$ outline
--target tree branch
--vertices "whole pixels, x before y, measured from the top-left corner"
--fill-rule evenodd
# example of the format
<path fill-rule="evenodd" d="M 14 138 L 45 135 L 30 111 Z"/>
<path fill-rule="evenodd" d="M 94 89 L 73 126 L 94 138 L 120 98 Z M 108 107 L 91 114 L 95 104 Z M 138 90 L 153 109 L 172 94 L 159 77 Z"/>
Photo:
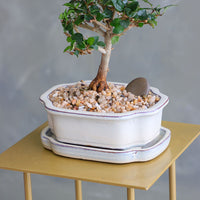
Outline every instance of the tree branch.
<path fill-rule="evenodd" d="M 68 33 L 66 32 L 65 32 L 63 33 L 68 37 L 72 36 Z"/>
<path fill-rule="evenodd" d="M 95 24 L 99 27 L 105 28 L 104 29 L 109 31 L 111 29 L 100 22 L 95 19 L 96 20 L 91 20 L 91 21 L 95 26 Z"/>
<path fill-rule="evenodd" d="M 119 36 L 119 37 L 125 34 L 125 32 L 126 32 L 132 28 L 135 27 L 140 27 L 138 26 L 139 22 L 133 21 L 132 22 L 125 30 L 124 28 L 124 31 L 122 33 L 118 34 L 112 34 L 112 38 L 114 36 Z M 145 21 L 140 21 L 140 23 L 149 24 L 147 20 L 143 20 Z"/>
<path fill-rule="evenodd" d="M 98 47 L 98 51 L 102 53 L 102 54 L 106 54 L 107 53 L 105 49 L 99 46 Z"/>
<path fill-rule="evenodd" d="M 78 33 L 80 33 L 80 31 L 79 31 L 77 26 L 74 26 L 74 30 Z"/>
<path fill-rule="evenodd" d="M 129 25 L 125 30 L 124 28 L 124 31 L 122 33 L 118 34 L 112 34 L 112 37 L 116 36 L 120 36 L 119 37 L 125 34 L 125 32 L 129 30 L 134 27 L 136 27 L 136 25 L 134 24 Z"/>
<path fill-rule="evenodd" d="M 96 27 L 93 27 L 89 25 L 86 23 L 85 24 L 81 24 L 79 25 L 80 27 L 88 30 L 93 31 L 99 34 L 104 37 L 105 36 L 105 32 L 101 29 Z"/>

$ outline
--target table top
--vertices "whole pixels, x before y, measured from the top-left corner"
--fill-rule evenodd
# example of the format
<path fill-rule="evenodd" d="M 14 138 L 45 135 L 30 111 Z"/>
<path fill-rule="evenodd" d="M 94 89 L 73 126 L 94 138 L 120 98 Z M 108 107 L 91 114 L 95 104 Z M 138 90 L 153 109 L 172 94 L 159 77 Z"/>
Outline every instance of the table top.
<path fill-rule="evenodd" d="M 148 190 L 153 184 L 184 151 L 196 139 L 200 133 L 200 125 L 186 124 L 182 123 L 170 122 L 163 121 L 161 125 L 171 130 L 171 140 L 168 148 L 159 156 L 151 161 L 125 164 L 115 164 L 96 162 L 63 157 L 54 154 L 50 151 L 45 149 L 42 145 L 40 139 L 40 133 L 43 128 L 47 126 L 46 122 L 0 155 L 0 168 L 5 169 L 39 174 L 59 177 L 80 180 L 126 187 L 132 187 L 138 189 Z"/>

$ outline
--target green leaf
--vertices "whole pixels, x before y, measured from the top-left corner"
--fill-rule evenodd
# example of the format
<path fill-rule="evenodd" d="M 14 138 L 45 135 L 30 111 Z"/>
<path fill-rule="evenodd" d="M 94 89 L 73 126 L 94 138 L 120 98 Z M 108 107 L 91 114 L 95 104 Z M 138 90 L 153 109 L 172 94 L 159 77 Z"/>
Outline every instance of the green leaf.
<path fill-rule="evenodd" d="M 69 37 L 71 36 L 67 37 L 67 42 L 72 42 L 73 41 L 71 37 Z"/>
<path fill-rule="evenodd" d="M 67 15 L 67 10 L 65 8 L 64 14 L 63 12 L 64 18 L 67 18 L 68 14 Z"/>
<path fill-rule="evenodd" d="M 135 14 L 139 7 L 139 5 L 138 1 L 134 0 L 130 3 L 126 4 L 126 6 L 124 10 L 126 15 L 132 18 L 132 16 L 133 18 Z"/>
<path fill-rule="evenodd" d="M 75 7 L 77 10 L 80 4 L 80 2 L 78 2 L 75 6 Z"/>
<path fill-rule="evenodd" d="M 120 24 L 124 29 L 128 27 L 130 23 L 130 21 L 128 20 L 122 20 L 121 19 Z"/>
<path fill-rule="evenodd" d="M 117 11 L 122 12 L 124 9 L 124 4 L 122 0 L 112 0 L 112 2 L 114 6 Z"/>
<path fill-rule="evenodd" d="M 157 26 L 157 21 L 153 20 L 152 22 Z"/>
<path fill-rule="evenodd" d="M 144 23 L 142 22 L 138 23 L 139 28 L 140 27 L 143 27 Z"/>
<path fill-rule="evenodd" d="M 93 48 L 96 50 L 98 50 L 98 45 L 96 43 L 94 46 L 93 44 Z"/>
<path fill-rule="evenodd" d="M 115 18 L 110 24 L 110 25 L 115 27 L 120 25 L 121 26 L 125 28 L 127 28 L 128 27 L 130 23 L 129 20 L 123 20 L 119 18 Z"/>
<path fill-rule="evenodd" d="M 114 44 L 118 42 L 119 40 L 119 36 L 113 36 L 111 40 L 112 44 Z"/>
<path fill-rule="evenodd" d="M 120 25 L 116 26 L 115 27 L 113 30 L 113 33 L 118 34 L 122 33 L 124 31 L 124 27 Z"/>
<path fill-rule="evenodd" d="M 153 6 L 152 3 L 151 3 L 147 0 L 143 0 L 144 2 L 148 4 L 152 7 Z"/>
<path fill-rule="evenodd" d="M 99 36 L 95 36 L 93 37 L 94 39 L 94 43 L 92 44 L 97 44 L 98 40 L 99 40 Z"/>
<path fill-rule="evenodd" d="M 74 8 L 74 5 L 70 3 L 64 3 L 66 4 L 62 4 L 65 6 Z"/>
<path fill-rule="evenodd" d="M 90 13 L 93 14 L 97 14 L 99 11 L 99 7 L 95 5 L 93 5 L 89 7 Z"/>
<path fill-rule="evenodd" d="M 77 43 L 77 48 L 82 49 L 82 50 L 85 49 L 86 46 L 84 42 L 81 42 Z"/>
<path fill-rule="evenodd" d="M 120 18 L 116 18 L 109 24 L 112 26 L 114 26 L 113 33 L 118 34 L 123 32 L 125 28 L 127 28 L 128 27 L 130 23 L 129 20 L 121 20 Z"/>
<path fill-rule="evenodd" d="M 65 17 L 63 13 L 62 12 L 59 16 L 60 21 L 61 20 L 65 19 Z"/>
<path fill-rule="evenodd" d="M 148 22 L 152 27 L 153 29 L 156 25 L 157 27 L 157 21 L 155 20 L 149 20 Z"/>
<path fill-rule="evenodd" d="M 112 5 L 112 1 L 110 0 L 102 0 L 102 5 Z"/>
<path fill-rule="evenodd" d="M 129 17 L 133 17 L 133 16 L 135 12 L 131 12 L 133 11 L 129 8 L 125 8 L 124 10 L 126 15 Z"/>
<path fill-rule="evenodd" d="M 89 4 L 93 2 L 93 0 L 87 0 L 87 4 Z"/>
<path fill-rule="evenodd" d="M 165 10 L 161 13 L 164 14 L 166 10 L 170 7 L 177 6 L 176 4 L 171 4 L 173 5 L 168 5 L 162 8 L 161 9 Z"/>
<path fill-rule="evenodd" d="M 140 4 L 136 1 L 133 1 L 133 2 L 126 5 L 126 8 L 128 8 L 132 11 L 130 12 L 135 12 L 137 9 L 139 5 Z"/>
<path fill-rule="evenodd" d="M 66 17 L 70 15 L 71 13 L 75 13 L 74 9 L 69 9 L 66 13 Z"/>
<path fill-rule="evenodd" d="M 64 50 L 63 52 L 65 52 L 70 49 L 71 49 L 71 46 L 67 46 Z"/>
<path fill-rule="evenodd" d="M 76 41 L 77 43 L 81 43 L 83 40 L 83 35 L 80 33 L 76 33 L 72 35 L 71 38 L 71 39 Z"/>
<path fill-rule="evenodd" d="M 156 18 L 156 14 L 154 13 L 150 14 L 148 14 L 148 20 L 155 20 Z"/>
<path fill-rule="evenodd" d="M 90 21 L 91 20 L 95 18 L 91 15 L 89 14 L 88 14 L 84 16 L 86 21 Z"/>
<path fill-rule="evenodd" d="M 148 19 L 148 15 L 146 9 L 142 9 L 138 11 L 137 14 L 140 20 L 144 20 Z"/>
<path fill-rule="evenodd" d="M 89 37 L 87 40 L 87 44 L 92 45 L 93 45 L 95 40 L 94 37 Z"/>
<path fill-rule="evenodd" d="M 78 58 L 79 52 L 77 49 L 74 53 L 74 56 L 75 54 Z"/>
<path fill-rule="evenodd" d="M 87 44 L 91 46 L 94 45 L 96 45 L 98 43 L 99 37 L 97 36 L 93 36 L 95 37 L 89 37 L 86 41 Z"/>
<path fill-rule="evenodd" d="M 75 48 L 75 44 L 76 44 L 74 40 L 71 42 L 71 49 L 69 50 L 73 50 Z"/>
<path fill-rule="evenodd" d="M 113 12 L 114 11 L 110 10 L 107 6 L 104 10 L 103 14 L 105 18 L 112 18 L 113 14 Z"/>
<path fill-rule="evenodd" d="M 77 26 L 81 24 L 84 20 L 84 15 L 79 15 L 75 21 L 74 20 L 74 24 L 78 25 Z"/>
<path fill-rule="evenodd" d="M 104 15 L 100 13 L 97 13 L 96 17 L 97 21 L 100 21 L 104 19 Z"/>
<path fill-rule="evenodd" d="M 66 27 L 64 28 L 69 31 L 68 32 L 72 35 L 73 35 L 73 25 L 71 21 L 69 24 L 68 23 Z"/>
<path fill-rule="evenodd" d="M 110 25 L 115 27 L 116 26 L 120 24 L 121 20 L 120 18 L 116 18 L 112 21 L 111 21 Z"/>
<path fill-rule="evenodd" d="M 98 46 L 105 47 L 105 43 L 102 41 L 98 41 L 97 44 Z"/>

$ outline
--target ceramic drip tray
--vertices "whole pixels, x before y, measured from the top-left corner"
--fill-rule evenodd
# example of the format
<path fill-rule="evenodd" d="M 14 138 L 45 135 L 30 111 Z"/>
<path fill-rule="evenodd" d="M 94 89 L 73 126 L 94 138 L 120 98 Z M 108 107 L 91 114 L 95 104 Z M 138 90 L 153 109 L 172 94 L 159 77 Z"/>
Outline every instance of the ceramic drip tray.
<path fill-rule="evenodd" d="M 42 130 L 41 135 L 41 139 L 42 143 L 45 148 L 50 150 L 56 154 L 67 157 L 82 159 L 97 161 L 113 163 L 120 163 L 141 162 L 151 160 L 159 155 L 168 147 L 171 137 L 171 133 L 169 129 L 161 127 L 159 135 L 155 139 L 148 143 L 144 145 L 133 146 L 129 148 L 123 149 L 114 149 L 98 147 L 89 146 L 77 144 L 66 143 L 57 141 L 54 135 L 48 126 Z"/>

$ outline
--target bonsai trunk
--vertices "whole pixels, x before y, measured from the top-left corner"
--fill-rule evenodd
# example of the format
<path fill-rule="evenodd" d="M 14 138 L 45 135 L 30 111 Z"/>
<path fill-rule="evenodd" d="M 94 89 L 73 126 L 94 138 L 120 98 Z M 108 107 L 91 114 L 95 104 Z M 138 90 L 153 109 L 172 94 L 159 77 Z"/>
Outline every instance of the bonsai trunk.
<path fill-rule="evenodd" d="M 99 67 L 98 72 L 96 76 L 91 83 L 90 82 L 89 88 L 98 92 L 100 92 L 108 87 L 106 79 L 109 67 L 109 63 L 111 54 L 112 43 L 111 42 L 111 37 L 109 33 L 106 33 L 105 40 L 105 47 L 106 53 L 101 55 L 101 62 Z"/>

